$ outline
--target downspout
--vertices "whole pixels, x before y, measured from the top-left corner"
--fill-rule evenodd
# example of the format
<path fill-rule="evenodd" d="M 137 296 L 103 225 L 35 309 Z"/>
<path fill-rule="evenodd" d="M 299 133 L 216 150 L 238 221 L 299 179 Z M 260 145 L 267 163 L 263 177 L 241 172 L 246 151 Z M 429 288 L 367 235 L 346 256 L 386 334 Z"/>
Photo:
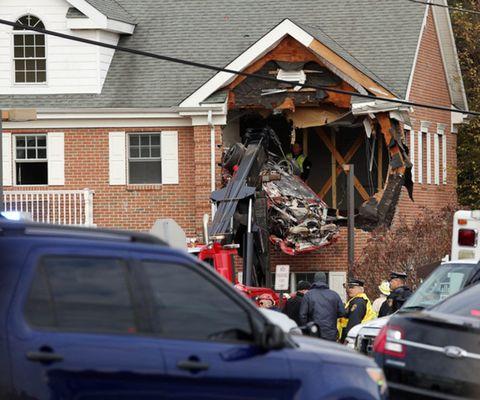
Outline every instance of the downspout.
<path fill-rule="evenodd" d="M 208 110 L 207 122 L 210 128 L 210 146 L 211 166 L 210 164 L 211 172 L 211 192 L 215 191 L 216 187 L 215 182 L 215 126 L 213 123 L 213 115 L 212 110 Z M 211 209 L 211 214 L 212 222 L 214 217 L 216 209 L 215 205 L 212 202 Z"/>

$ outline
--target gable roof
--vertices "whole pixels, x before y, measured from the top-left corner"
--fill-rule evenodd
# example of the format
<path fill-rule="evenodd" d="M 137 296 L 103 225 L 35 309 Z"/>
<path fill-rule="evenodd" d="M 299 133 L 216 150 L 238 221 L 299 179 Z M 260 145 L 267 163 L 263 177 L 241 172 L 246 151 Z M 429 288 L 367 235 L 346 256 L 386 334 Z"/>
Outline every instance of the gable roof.
<path fill-rule="evenodd" d="M 405 1 L 393 0 L 298 0 L 293 6 L 291 1 L 277 0 L 235 2 L 212 0 L 116 0 L 87 0 L 92 2 L 118 4 L 135 19 L 137 26 L 134 35 L 121 37 L 119 45 L 220 66 L 225 66 L 260 39 L 283 20 L 289 18 L 327 46 L 395 94 L 403 98 L 406 91 L 424 15 L 425 6 Z M 161 61 L 116 51 L 101 94 L 96 95 L 0 96 L 0 106 L 56 108 L 72 107 L 105 108 L 147 108 L 176 106 L 216 74 L 211 71 Z"/>
<path fill-rule="evenodd" d="M 108 18 L 111 19 L 131 24 L 135 24 L 135 18 L 126 11 L 120 3 L 115 0 L 84 0 Z"/>

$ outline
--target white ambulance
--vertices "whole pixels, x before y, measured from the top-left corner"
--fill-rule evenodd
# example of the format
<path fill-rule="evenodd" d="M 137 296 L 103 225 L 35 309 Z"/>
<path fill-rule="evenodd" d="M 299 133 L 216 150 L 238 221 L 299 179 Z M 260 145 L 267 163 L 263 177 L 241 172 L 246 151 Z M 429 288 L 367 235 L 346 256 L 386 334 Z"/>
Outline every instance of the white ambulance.
<path fill-rule="evenodd" d="M 480 223 L 480 210 L 467 211 L 465 210 L 459 210 L 454 215 L 451 254 L 451 260 L 453 261 L 457 260 L 472 259 L 478 260 L 480 257 L 480 245 L 479 241 Z"/>

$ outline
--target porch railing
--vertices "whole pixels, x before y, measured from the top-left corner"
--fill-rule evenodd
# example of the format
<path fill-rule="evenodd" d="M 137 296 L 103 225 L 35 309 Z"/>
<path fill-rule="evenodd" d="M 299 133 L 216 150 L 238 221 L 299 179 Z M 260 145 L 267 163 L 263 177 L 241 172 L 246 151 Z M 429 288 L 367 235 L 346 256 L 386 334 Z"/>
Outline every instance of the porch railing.
<path fill-rule="evenodd" d="M 93 190 L 87 189 L 82 190 L 51 190 L 5 191 L 3 197 L 5 211 L 17 211 L 29 213 L 32 221 L 65 225 L 74 225 L 93 226 Z"/>

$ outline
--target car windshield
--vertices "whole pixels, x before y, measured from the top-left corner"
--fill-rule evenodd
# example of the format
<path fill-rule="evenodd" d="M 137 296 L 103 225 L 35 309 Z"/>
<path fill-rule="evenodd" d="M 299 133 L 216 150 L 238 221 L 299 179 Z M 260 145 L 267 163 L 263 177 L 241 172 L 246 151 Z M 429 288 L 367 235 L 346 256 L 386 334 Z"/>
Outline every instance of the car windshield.
<path fill-rule="evenodd" d="M 441 303 L 432 308 L 433 311 L 445 314 L 454 315 L 480 321 L 480 285 L 478 282 L 477 284 Z"/>
<path fill-rule="evenodd" d="M 477 264 L 459 263 L 440 265 L 422 284 L 418 289 L 407 301 L 401 310 L 408 311 L 430 307 L 435 305 L 463 288 L 472 271 Z"/>

